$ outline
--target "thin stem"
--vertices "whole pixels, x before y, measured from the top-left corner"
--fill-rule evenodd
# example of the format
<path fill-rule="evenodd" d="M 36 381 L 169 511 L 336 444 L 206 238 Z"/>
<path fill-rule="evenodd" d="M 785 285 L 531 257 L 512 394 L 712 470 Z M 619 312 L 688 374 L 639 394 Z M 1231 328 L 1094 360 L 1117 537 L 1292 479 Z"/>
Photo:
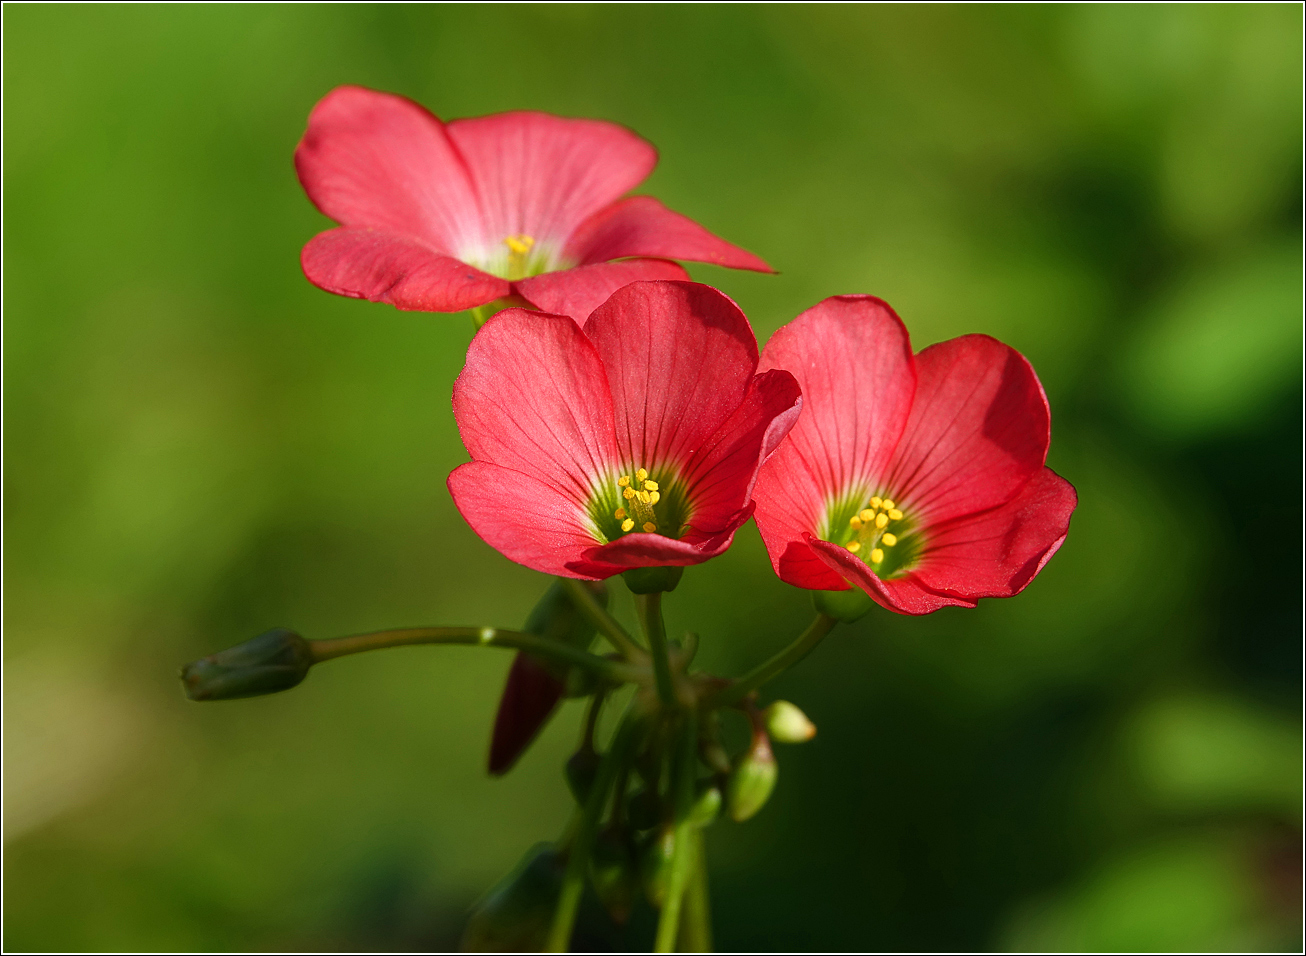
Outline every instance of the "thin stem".
<path fill-rule="evenodd" d="M 676 819 L 673 849 L 666 895 L 659 919 L 655 942 L 655 952 L 673 952 L 681 920 L 682 905 L 694 862 L 694 836 L 696 829 L 691 821 L 697 764 L 697 733 L 696 710 L 687 711 L 680 743 L 675 778 L 675 797 Z"/>
<path fill-rule="evenodd" d="M 723 706 L 736 703 L 753 691 L 794 665 L 807 655 L 838 622 L 835 618 L 819 613 L 806 630 L 790 645 L 768 660 L 725 687 L 709 700 L 712 706 Z"/>
<path fill-rule="evenodd" d="M 672 679 L 669 661 L 665 625 L 661 611 L 661 602 L 662 592 L 634 595 L 639 621 L 648 641 L 654 668 L 656 685 L 659 699 L 664 706 L 675 706 L 675 691 Z"/>
<path fill-rule="evenodd" d="M 487 305 L 472 307 L 468 310 L 474 326 L 474 330 L 479 330 L 489 318 L 492 313 Z"/>
<path fill-rule="evenodd" d="M 691 837 L 693 845 L 693 866 L 686 892 L 679 938 L 679 948 L 686 952 L 710 952 L 712 948 L 712 934 L 705 843 L 703 829 L 695 828 Z"/>
<path fill-rule="evenodd" d="M 570 850 L 559 899 L 547 939 L 546 950 L 550 952 L 564 952 L 568 951 L 579 904 L 583 893 L 590 856 L 601 816 L 607 801 L 609 791 L 619 770 L 625 763 L 630 750 L 636 740 L 639 720 L 635 713 L 627 712 L 597 772 L 595 781 L 586 801 Z"/>
<path fill-rule="evenodd" d="M 646 652 L 635 641 L 624 628 L 597 600 L 593 594 L 580 580 L 560 577 L 573 603 L 580 611 L 609 641 L 617 650 L 630 660 L 641 663 L 646 657 Z"/>
<path fill-rule="evenodd" d="M 638 680 L 638 672 L 628 666 L 551 639 L 527 633 L 486 627 L 418 627 L 381 631 L 332 639 L 308 641 L 316 664 L 339 657 L 377 649 L 420 644 L 439 644 L 506 647 L 524 651 L 562 663 L 581 667 L 617 684 Z"/>

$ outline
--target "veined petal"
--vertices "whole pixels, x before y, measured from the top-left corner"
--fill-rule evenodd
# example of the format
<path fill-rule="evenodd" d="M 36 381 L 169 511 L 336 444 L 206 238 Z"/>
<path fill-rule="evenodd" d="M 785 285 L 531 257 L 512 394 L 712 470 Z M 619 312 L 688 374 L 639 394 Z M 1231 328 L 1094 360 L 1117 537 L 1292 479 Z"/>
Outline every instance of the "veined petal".
<path fill-rule="evenodd" d="M 295 151 L 296 171 L 307 194 L 319 210 L 345 227 L 381 230 L 416 237 L 437 253 L 457 256 L 460 249 L 483 243 L 482 215 L 464 163 L 452 145 L 440 120 L 416 103 L 401 97 L 354 86 L 341 86 L 329 93 L 312 109 L 306 133 Z"/>
<path fill-rule="evenodd" d="M 486 462 L 474 461 L 460 466 L 449 475 L 448 487 L 460 514 L 486 543 L 513 561 L 546 574 L 595 579 L 611 575 L 578 573 L 569 568 L 571 563 L 584 561 L 596 543 L 583 505 L 549 481 Z"/>
<path fill-rule="evenodd" d="M 645 280 L 689 280 L 686 271 L 676 263 L 659 259 L 633 259 L 617 262 L 606 262 L 546 273 L 513 283 L 514 290 L 543 311 L 570 316 L 583 326 L 591 313 L 618 289 L 631 282 Z"/>
<path fill-rule="evenodd" d="M 442 255 L 410 236 L 368 229 L 340 228 L 321 233 L 305 245 L 301 255 L 302 268 L 309 281 L 328 292 L 390 304 L 405 310 L 455 312 L 481 305 L 508 294 L 510 284 L 447 255 Z"/>
<path fill-rule="evenodd" d="M 724 526 L 711 532 L 692 530 L 680 539 L 672 539 L 656 534 L 639 532 L 628 534 L 608 544 L 594 547 L 586 553 L 585 560 L 599 566 L 610 566 L 620 570 L 639 567 L 660 566 L 686 566 L 702 563 L 722 553 L 729 548 L 735 533 L 752 515 L 753 507 L 750 503 L 725 521 Z"/>
<path fill-rule="evenodd" d="M 1020 353 L 987 335 L 967 335 L 928 347 L 916 357 L 919 379 L 908 422 L 892 462 L 886 487 L 922 521 L 935 524 L 1005 504 L 1043 467 L 1050 438 L 1050 415 L 1045 394 L 1030 364 Z"/>
<path fill-rule="evenodd" d="M 598 481 L 606 479 L 618 463 L 608 380 L 594 346 L 571 318 L 510 308 L 492 317 L 472 339 L 465 366 L 453 387 L 453 410 L 464 445 L 476 462 L 490 462 L 521 474 L 536 477 L 580 507 L 587 502 Z M 519 521 L 543 514 L 517 488 L 510 486 L 496 490 L 501 509 Z"/>
<path fill-rule="evenodd" d="M 877 485 L 884 476 L 909 417 L 916 385 L 916 371 L 906 328 L 888 304 L 870 295 L 830 297 L 809 309 L 775 333 L 762 352 L 760 369 L 783 368 L 794 374 L 803 393 L 804 411 L 767 475 L 778 475 L 781 469 L 805 471 L 802 481 L 790 482 L 790 492 L 813 493 L 808 481 L 814 482 L 820 499 L 816 504 L 816 521 L 826 500 L 859 484 Z M 759 494 L 759 513 L 769 514 L 771 509 Z M 766 499 L 778 506 L 775 494 L 766 493 Z M 804 530 L 817 531 L 816 523 Z"/>
<path fill-rule="evenodd" d="M 947 606 L 976 607 L 976 600 L 935 593 L 922 586 L 913 574 L 887 580 L 882 579 L 875 575 L 871 568 L 844 548 L 808 535 L 806 539 L 808 545 L 817 556 L 845 579 L 863 590 L 879 604 L 889 610 L 910 615 L 924 615 Z"/>
<path fill-rule="evenodd" d="M 638 196 L 626 199 L 596 213 L 576 229 L 567 242 L 565 249 L 568 259 L 582 263 L 591 263 L 632 256 L 646 256 L 705 262 L 732 268 L 769 272 L 775 271 L 761 258 L 716 236 L 691 219 L 671 210 L 652 197 Z"/>
<path fill-rule="evenodd" d="M 686 470 L 687 495 L 692 508 L 691 527 L 703 531 L 713 531 L 726 526 L 751 498 L 760 466 L 776 450 L 799 417 L 803 401 L 796 380 L 786 370 L 772 370 L 753 377 L 743 401 L 735 411 L 694 455 Z"/>
<path fill-rule="evenodd" d="M 598 352 L 611 387 L 619 460 L 632 467 L 684 466 L 742 403 L 757 366 L 756 341 L 745 316 L 727 296 L 708 286 L 687 281 L 635 282 L 620 289 L 590 315 L 584 330 Z"/>
<path fill-rule="evenodd" d="M 796 452 L 792 429 L 787 441 L 761 466 L 753 493 L 756 504 L 756 522 L 776 574 L 784 581 L 798 587 L 819 590 L 844 590 L 849 586 L 844 578 L 819 557 L 806 542 L 806 537 L 820 527 L 826 494 L 804 459 Z M 810 410 L 805 403 L 800 423 Z"/>
<path fill-rule="evenodd" d="M 487 243 L 498 243 L 508 236 L 526 235 L 537 241 L 554 241 L 560 245 L 580 223 L 642 182 L 657 164 L 657 153 L 652 145 L 621 125 L 596 120 L 564 118 L 534 111 L 516 111 L 449 122 L 447 130 L 467 164 L 485 215 Z"/>
<path fill-rule="evenodd" d="M 1023 590 L 1064 542 L 1077 498 L 1074 486 L 1044 466 L 1010 502 L 991 511 L 965 517 L 931 529 L 929 541 L 914 575 L 921 585 L 935 592 L 968 598 L 1013 596 Z"/>

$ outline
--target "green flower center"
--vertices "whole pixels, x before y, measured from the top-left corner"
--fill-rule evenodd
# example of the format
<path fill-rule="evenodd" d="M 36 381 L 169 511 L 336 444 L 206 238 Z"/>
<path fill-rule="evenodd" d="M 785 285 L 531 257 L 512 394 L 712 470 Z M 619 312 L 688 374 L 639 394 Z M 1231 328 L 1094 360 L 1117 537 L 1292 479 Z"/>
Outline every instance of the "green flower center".
<path fill-rule="evenodd" d="M 655 476 L 643 467 L 616 478 L 591 500 L 588 509 L 598 538 L 606 543 L 632 532 L 657 533 L 670 538 L 679 538 L 685 532 L 690 510 L 683 483 L 673 475 Z"/>
<path fill-rule="evenodd" d="M 914 521 L 890 498 L 877 495 L 866 497 L 864 493 L 856 493 L 834 503 L 829 508 L 819 537 L 843 547 L 869 565 L 879 577 L 885 579 L 906 573 L 915 564 L 921 553 L 923 542 Z"/>

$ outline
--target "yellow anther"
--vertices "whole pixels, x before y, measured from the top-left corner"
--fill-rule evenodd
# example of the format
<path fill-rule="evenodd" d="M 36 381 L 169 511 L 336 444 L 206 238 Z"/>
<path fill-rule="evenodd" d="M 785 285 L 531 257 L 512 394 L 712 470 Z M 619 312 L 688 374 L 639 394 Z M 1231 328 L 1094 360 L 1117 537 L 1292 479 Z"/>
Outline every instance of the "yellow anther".
<path fill-rule="evenodd" d="M 619 507 L 614 512 L 614 517 L 618 519 L 622 519 L 626 518 L 627 514 L 626 509 Z"/>
<path fill-rule="evenodd" d="M 846 546 L 848 551 L 852 553 L 855 553 L 861 549 L 861 543 L 857 541 L 853 541 Z"/>
<path fill-rule="evenodd" d="M 888 547 L 892 547 L 895 546 L 898 540 L 895 534 L 885 532 L 882 536 L 881 540 L 884 545 Z"/>
<path fill-rule="evenodd" d="M 865 523 L 869 523 L 874 519 L 875 513 L 872 509 L 864 509 L 859 513 L 860 520 Z"/>
<path fill-rule="evenodd" d="M 626 518 L 621 525 L 622 532 L 629 532 L 634 528 L 635 524 L 634 519 Z"/>
<path fill-rule="evenodd" d="M 629 475 L 623 475 L 617 480 L 617 484 L 622 487 L 628 487 L 631 483 L 631 479 Z"/>
<path fill-rule="evenodd" d="M 884 556 L 883 550 L 879 548 L 874 548 L 870 554 L 871 563 L 879 563 L 883 560 Z"/>
<path fill-rule="evenodd" d="M 639 501 L 644 504 L 651 504 L 651 493 L 647 491 L 641 490 L 635 494 Z"/>
<path fill-rule="evenodd" d="M 894 501 L 886 498 L 882 501 L 883 508 L 887 511 L 893 510 L 896 506 Z"/>
<path fill-rule="evenodd" d="M 875 519 L 875 525 L 877 529 L 881 529 L 885 528 L 889 521 L 889 516 L 884 513 L 879 513 Z"/>
<path fill-rule="evenodd" d="M 634 498 L 636 494 L 636 492 L 630 488 L 628 487 L 623 489 L 622 495 L 626 500 L 630 500 Z"/>
<path fill-rule="evenodd" d="M 656 524 L 652 522 L 645 522 L 642 527 L 645 532 L 655 532 L 657 528 Z"/>
<path fill-rule="evenodd" d="M 873 496 L 870 500 L 870 504 L 872 508 L 878 509 L 882 503 L 882 499 L 877 496 Z"/>
<path fill-rule="evenodd" d="M 902 519 L 904 515 L 902 511 L 895 508 L 888 511 L 889 518 L 896 521 Z"/>
<path fill-rule="evenodd" d="M 859 516 L 852 516 L 849 521 L 850 527 L 856 530 L 860 530 L 863 526 L 864 522 Z"/>
<path fill-rule="evenodd" d="M 660 492 L 656 491 L 652 491 L 650 494 L 650 504 L 657 504 L 660 499 Z"/>
<path fill-rule="evenodd" d="M 645 480 L 643 483 L 644 489 L 651 492 L 659 490 L 659 485 L 656 481 L 650 480 Z"/>
<path fill-rule="evenodd" d="M 644 482 L 648 477 L 648 472 L 645 468 L 641 468 L 636 471 L 635 476 L 639 482 Z"/>
<path fill-rule="evenodd" d="M 519 256 L 528 253 L 535 243 L 533 237 L 525 235 L 507 237 L 503 240 L 511 252 Z"/>

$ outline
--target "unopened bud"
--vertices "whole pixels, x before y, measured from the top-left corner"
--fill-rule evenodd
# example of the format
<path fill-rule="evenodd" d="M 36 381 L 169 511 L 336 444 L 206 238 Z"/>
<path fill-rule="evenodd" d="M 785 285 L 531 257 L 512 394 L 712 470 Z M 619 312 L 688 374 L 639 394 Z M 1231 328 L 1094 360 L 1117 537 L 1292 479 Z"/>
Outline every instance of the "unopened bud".
<path fill-rule="evenodd" d="M 544 946 L 560 891 L 565 862 L 555 845 L 540 842 L 530 849 L 514 870 L 500 881 L 475 906 L 462 938 L 462 950 L 472 952 L 515 952 L 540 951 Z"/>
<path fill-rule="evenodd" d="M 723 801 L 721 790 L 709 781 L 706 785 L 702 785 L 691 810 L 688 819 L 693 826 L 700 828 L 704 828 L 712 824 L 718 815 Z"/>
<path fill-rule="evenodd" d="M 311 649 L 307 641 L 295 632 L 277 627 L 243 643 L 186 665 L 180 673 L 188 699 L 199 701 L 231 699 L 263 695 L 290 689 L 303 681 L 314 661 Z"/>
<path fill-rule="evenodd" d="M 598 835 L 591 858 L 591 877 L 596 894 L 616 924 L 624 924 L 633 910 L 636 896 L 640 888 L 640 881 L 633 854 L 622 835 L 609 828 Z"/>
<path fill-rule="evenodd" d="M 640 873 L 645 893 L 651 905 L 660 909 L 665 901 L 671 872 L 675 846 L 675 828 L 669 824 L 654 832 L 648 844 L 644 849 L 640 863 Z"/>
<path fill-rule="evenodd" d="M 584 806 L 595 781 L 601 761 L 601 756 L 587 743 L 569 758 L 565 765 L 565 775 L 568 786 L 578 804 Z"/>
<path fill-rule="evenodd" d="M 772 739 L 784 743 L 801 743 L 810 740 L 815 736 L 817 728 L 798 707 L 786 701 L 774 701 L 763 713 L 763 718 L 767 731 Z"/>
<path fill-rule="evenodd" d="M 768 741 L 765 735 L 757 735 L 749 750 L 740 759 L 728 779 L 726 796 L 727 810 L 732 820 L 742 822 L 752 817 L 762 808 L 771 794 L 776 782 L 778 769 Z"/>

